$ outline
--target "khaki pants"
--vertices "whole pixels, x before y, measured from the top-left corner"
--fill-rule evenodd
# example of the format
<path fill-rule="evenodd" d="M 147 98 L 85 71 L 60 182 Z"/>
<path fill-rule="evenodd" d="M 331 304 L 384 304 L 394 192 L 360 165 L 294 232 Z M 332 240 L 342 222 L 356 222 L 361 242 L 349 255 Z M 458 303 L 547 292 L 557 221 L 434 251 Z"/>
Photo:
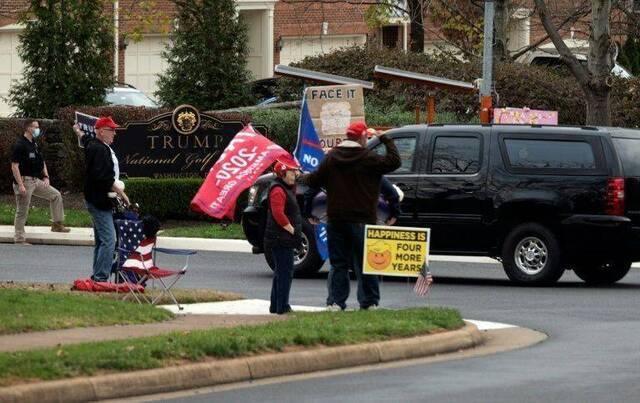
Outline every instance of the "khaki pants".
<path fill-rule="evenodd" d="M 64 213 L 62 197 L 59 191 L 51 186 L 46 186 L 44 181 L 34 177 L 24 176 L 23 180 L 26 191 L 26 194 L 20 194 L 18 185 L 14 184 L 13 188 L 16 199 L 16 211 L 14 224 L 15 228 L 15 233 L 14 238 L 16 242 L 25 242 L 25 232 L 24 227 L 28 217 L 30 203 L 32 195 L 49 201 L 52 220 L 54 222 L 64 222 Z"/>

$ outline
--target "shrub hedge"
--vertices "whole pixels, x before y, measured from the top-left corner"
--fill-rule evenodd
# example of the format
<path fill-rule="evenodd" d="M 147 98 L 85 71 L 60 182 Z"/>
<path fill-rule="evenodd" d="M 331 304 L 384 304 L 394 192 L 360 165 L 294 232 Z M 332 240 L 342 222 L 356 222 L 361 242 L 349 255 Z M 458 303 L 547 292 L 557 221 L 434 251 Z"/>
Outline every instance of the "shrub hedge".
<path fill-rule="evenodd" d="M 130 178 L 125 181 L 125 190 L 132 203 L 138 203 L 143 213 L 152 215 L 162 220 L 167 219 L 184 219 L 199 220 L 215 222 L 220 221 L 190 210 L 190 203 L 203 183 L 203 178 L 164 178 L 160 179 L 140 178 Z M 237 201 L 234 219 L 238 221 L 241 217 L 242 210 L 246 207 L 248 191 L 244 191 Z"/>
<path fill-rule="evenodd" d="M 125 190 L 131 201 L 140 205 L 142 212 L 151 214 L 160 219 L 182 219 L 186 218 L 197 219 L 202 217 L 194 213 L 189 210 L 190 203 L 193 198 L 202 184 L 203 179 L 199 178 L 178 178 L 160 179 L 138 178 L 130 178 L 125 181 Z"/>
<path fill-rule="evenodd" d="M 328 54 L 306 58 L 293 66 L 375 82 L 374 90 L 365 92 L 366 101 L 383 109 L 399 104 L 403 109 L 410 110 L 417 104 L 424 105 L 426 90 L 412 85 L 375 79 L 372 74 L 375 64 L 470 82 L 481 76 L 481 63 L 466 63 L 444 56 L 432 56 L 424 54 L 410 53 L 373 46 L 344 48 Z M 494 66 L 495 87 L 497 94 L 495 102 L 496 106 L 525 107 L 559 111 L 559 124 L 583 125 L 585 121 L 585 97 L 573 77 L 556 73 L 552 70 L 541 66 L 531 66 L 515 63 L 502 63 Z M 614 78 L 612 90 L 612 122 L 614 126 L 640 127 L 640 77 L 629 79 Z M 437 110 L 454 113 L 461 122 L 475 119 L 478 114 L 478 98 L 476 94 L 462 94 L 445 90 L 436 90 Z M 303 84 L 300 80 L 281 78 L 276 90 L 282 101 L 301 99 Z"/>

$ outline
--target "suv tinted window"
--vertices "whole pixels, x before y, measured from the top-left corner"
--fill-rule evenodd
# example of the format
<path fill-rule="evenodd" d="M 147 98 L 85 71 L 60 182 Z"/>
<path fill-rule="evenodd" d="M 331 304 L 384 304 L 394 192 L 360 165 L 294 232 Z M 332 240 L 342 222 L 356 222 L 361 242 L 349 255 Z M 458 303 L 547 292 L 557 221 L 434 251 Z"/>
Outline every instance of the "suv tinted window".
<path fill-rule="evenodd" d="M 398 138 L 394 138 L 394 143 L 398 149 L 401 160 L 401 167 L 397 169 L 394 173 L 408 173 L 413 172 L 414 160 L 416 152 L 416 137 L 400 137 Z M 381 143 L 373 149 L 378 155 L 386 155 L 386 147 Z"/>
<path fill-rule="evenodd" d="M 625 176 L 640 176 L 640 160 L 638 157 L 640 154 L 640 139 L 620 138 L 613 138 L 614 144 L 622 163 L 624 170 Z"/>
<path fill-rule="evenodd" d="M 571 169 L 596 169 L 596 159 L 591 144 L 579 141 L 568 141 L 524 139 L 510 139 L 506 138 L 504 142 L 510 165 L 515 168 Z"/>
<path fill-rule="evenodd" d="M 437 174 L 472 174 L 478 172 L 480 165 L 480 138 L 476 137 L 446 136 L 436 136 L 434 145 L 431 172 Z"/>

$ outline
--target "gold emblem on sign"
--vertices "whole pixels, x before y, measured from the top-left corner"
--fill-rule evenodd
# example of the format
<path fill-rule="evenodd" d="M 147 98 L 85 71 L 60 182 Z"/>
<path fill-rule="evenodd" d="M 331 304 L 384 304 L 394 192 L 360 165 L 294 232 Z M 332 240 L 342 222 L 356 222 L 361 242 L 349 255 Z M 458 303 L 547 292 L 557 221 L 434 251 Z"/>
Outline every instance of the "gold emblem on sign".
<path fill-rule="evenodd" d="M 177 122 L 181 130 L 185 132 L 191 132 L 197 121 L 196 115 L 192 112 L 182 112 L 178 115 Z"/>
<path fill-rule="evenodd" d="M 180 105 L 173 111 L 172 118 L 172 124 L 174 129 L 181 135 L 189 135 L 195 132 L 200 127 L 201 121 L 200 115 L 197 109 L 190 105 Z"/>

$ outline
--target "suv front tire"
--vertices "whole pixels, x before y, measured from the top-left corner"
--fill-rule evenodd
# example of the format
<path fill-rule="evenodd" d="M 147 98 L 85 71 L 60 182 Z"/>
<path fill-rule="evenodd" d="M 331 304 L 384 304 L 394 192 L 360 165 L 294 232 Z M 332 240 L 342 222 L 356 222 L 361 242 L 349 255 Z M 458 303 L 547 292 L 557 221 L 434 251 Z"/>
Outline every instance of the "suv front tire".
<path fill-rule="evenodd" d="M 556 282 L 562 275 L 564 271 L 561 262 L 561 252 L 559 243 L 554 233 L 544 225 L 532 222 L 518 224 L 506 236 L 502 250 L 502 259 L 503 267 L 510 280 L 522 285 L 547 285 Z"/>

